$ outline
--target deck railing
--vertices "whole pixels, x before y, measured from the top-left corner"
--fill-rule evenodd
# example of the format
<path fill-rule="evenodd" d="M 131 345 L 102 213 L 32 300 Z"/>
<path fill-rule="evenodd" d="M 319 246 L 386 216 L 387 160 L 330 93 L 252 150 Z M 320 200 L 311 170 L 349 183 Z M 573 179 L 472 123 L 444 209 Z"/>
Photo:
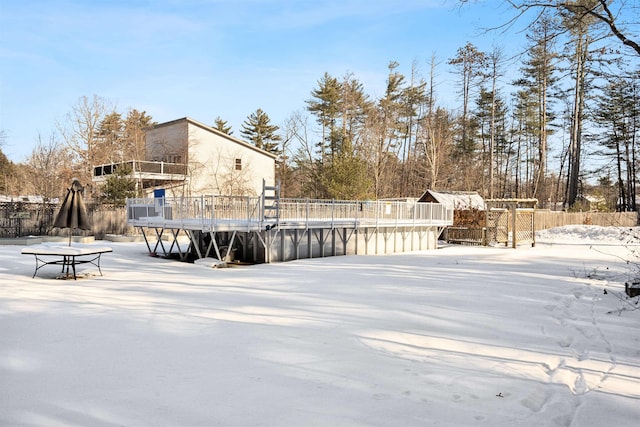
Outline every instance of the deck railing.
<path fill-rule="evenodd" d="M 93 168 L 93 177 L 107 176 L 115 173 L 117 169 L 122 168 L 128 170 L 134 174 L 150 174 L 173 175 L 187 175 L 187 165 L 174 163 L 161 162 L 143 161 L 134 160 L 130 161 L 100 165 Z"/>
<path fill-rule="evenodd" d="M 359 201 L 296 199 L 284 198 L 279 200 L 277 222 L 281 226 L 297 226 L 325 224 L 332 226 L 337 225 L 409 225 L 414 224 L 447 226 L 453 222 L 453 211 L 441 204 L 392 201 Z M 197 197 L 159 198 L 127 199 L 127 220 L 130 225 L 142 225 L 146 223 L 159 226 L 166 222 L 210 225 L 220 223 L 256 224 L 261 227 L 265 222 L 273 226 L 274 219 L 265 220 L 262 207 L 262 197 L 208 196 Z"/>

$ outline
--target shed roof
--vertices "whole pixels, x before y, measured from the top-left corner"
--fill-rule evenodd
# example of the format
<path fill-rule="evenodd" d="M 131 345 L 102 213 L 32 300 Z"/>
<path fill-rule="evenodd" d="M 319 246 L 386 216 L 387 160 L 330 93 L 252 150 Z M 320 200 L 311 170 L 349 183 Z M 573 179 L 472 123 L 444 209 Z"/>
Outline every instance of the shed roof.
<path fill-rule="evenodd" d="M 420 202 L 433 201 L 440 203 L 455 210 L 469 210 L 473 209 L 484 210 L 485 206 L 484 199 L 476 192 L 448 191 L 441 191 L 427 190 L 419 199 Z"/>

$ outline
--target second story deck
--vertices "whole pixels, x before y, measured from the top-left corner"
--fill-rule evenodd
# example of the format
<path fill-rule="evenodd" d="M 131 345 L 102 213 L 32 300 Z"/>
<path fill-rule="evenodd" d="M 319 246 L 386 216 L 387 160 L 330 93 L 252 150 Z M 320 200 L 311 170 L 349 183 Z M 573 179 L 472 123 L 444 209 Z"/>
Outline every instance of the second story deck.
<path fill-rule="evenodd" d="M 143 188 L 164 184 L 184 182 L 187 177 L 188 169 L 186 164 L 132 160 L 119 163 L 106 164 L 94 167 L 92 181 L 95 182 L 104 182 L 107 178 L 115 173 L 118 169 L 127 171 L 129 177 L 137 182 L 141 182 Z"/>

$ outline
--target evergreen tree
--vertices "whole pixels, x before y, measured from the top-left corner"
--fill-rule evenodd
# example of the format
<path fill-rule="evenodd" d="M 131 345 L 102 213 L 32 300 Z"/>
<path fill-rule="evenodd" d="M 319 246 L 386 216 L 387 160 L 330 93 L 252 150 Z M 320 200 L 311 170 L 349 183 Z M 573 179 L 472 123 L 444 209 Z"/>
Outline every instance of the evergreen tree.
<path fill-rule="evenodd" d="M 137 109 L 133 109 L 128 112 L 123 125 L 123 158 L 126 160 L 145 160 L 145 129 L 157 123 L 144 111 L 138 111 Z"/>
<path fill-rule="evenodd" d="M 13 168 L 13 164 L 0 149 L 0 192 L 3 194 L 7 194 L 9 187 L 9 179 L 14 173 Z"/>
<path fill-rule="evenodd" d="M 575 204 L 580 194 L 580 181 L 582 177 L 581 168 L 582 164 L 583 128 L 585 118 L 588 77 L 590 72 L 588 63 L 591 59 L 590 46 L 593 40 L 591 32 L 594 24 L 594 18 L 590 15 L 584 13 L 583 7 L 595 2 L 595 0 L 578 0 L 571 2 L 572 6 L 566 9 L 563 15 L 562 25 L 570 31 L 571 39 L 569 46 L 573 48 L 570 58 L 573 81 L 572 97 L 573 105 L 571 113 L 570 142 L 568 152 L 568 160 L 567 183 L 565 195 L 565 205 L 570 208 Z"/>
<path fill-rule="evenodd" d="M 100 162 L 97 164 L 115 163 L 125 161 L 124 143 L 123 139 L 124 133 L 124 123 L 121 114 L 114 111 L 106 115 L 101 121 L 98 126 L 96 141 L 96 159 Z"/>
<path fill-rule="evenodd" d="M 228 123 L 228 122 L 224 120 L 219 116 L 217 116 L 215 120 L 213 128 L 219 131 L 228 135 L 232 135 L 233 133 L 232 128 Z"/>
<path fill-rule="evenodd" d="M 325 158 L 332 158 L 338 150 L 338 143 L 337 120 L 341 110 L 342 92 L 342 86 L 338 80 L 325 72 L 321 80 L 318 81 L 318 88 L 311 91 L 312 99 L 306 101 L 307 105 L 307 110 L 315 116 L 322 129 L 322 135 L 321 140 L 318 144 L 318 150 L 321 157 L 319 161 L 324 162 Z"/>
<path fill-rule="evenodd" d="M 257 109 L 254 113 L 250 114 L 246 120 L 242 124 L 241 134 L 257 147 L 274 154 L 280 154 L 279 142 L 281 141 L 281 136 L 276 133 L 280 128 L 276 125 L 271 125 L 269 116 L 262 109 Z"/>
<path fill-rule="evenodd" d="M 114 205 L 120 207 L 124 206 L 127 198 L 131 198 L 136 196 L 136 184 L 134 180 L 130 178 L 132 171 L 129 167 L 119 167 L 115 169 L 114 173 L 107 177 L 103 190 L 103 198 L 106 202 Z"/>
<path fill-rule="evenodd" d="M 367 117 L 373 105 L 368 96 L 365 92 L 362 83 L 357 80 L 352 74 L 347 74 L 340 84 L 341 92 L 340 102 L 338 104 L 340 109 L 339 116 L 341 122 L 340 133 L 337 137 L 336 152 L 340 153 L 344 151 L 348 153 L 352 151 L 356 146 Z"/>
<path fill-rule="evenodd" d="M 423 118 L 429 111 L 429 97 L 427 93 L 427 84 L 419 74 L 415 62 L 412 66 L 410 81 L 403 90 L 399 118 L 401 140 L 398 155 L 404 165 L 400 171 L 399 188 L 395 191 L 399 195 L 420 193 L 424 191 L 424 177 L 422 168 L 417 157 L 419 149 L 417 142 L 417 138 Z"/>
<path fill-rule="evenodd" d="M 499 166 L 496 161 L 497 153 L 503 149 L 506 144 L 506 122 L 507 108 L 498 90 L 494 91 L 482 87 L 476 101 L 477 109 L 475 113 L 475 120 L 478 124 L 479 138 L 481 146 L 482 185 L 485 195 L 490 198 L 494 198 L 494 175 Z M 488 186 L 486 182 L 487 176 L 489 179 Z"/>
<path fill-rule="evenodd" d="M 488 133 L 482 133 L 489 136 L 487 142 L 483 137 L 482 146 L 482 160 L 484 173 L 483 174 L 483 182 L 486 173 L 489 178 L 488 184 L 483 185 L 484 194 L 490 198 L 494 197 L 495 156 L 500 137 L 504 138 L 500 131 L 504 132 L 504 128 L 500 130 L 500 125 L 504 123 L 506 113 L 504 103 L 501 98 L 498 86 L 498 81 L 503 75 L 503 56 L 501 48 L 495 47 L 492 52 L 486 55 L 486 70 L 484 74 L 489 84 L 489 89 L 486 90 L 481 86 L 481 93 L 479 98 L 488 101 L 487 117 L 488 119 Z"/>
<path fill-rule="evenodd" d="M 388 65 L 389 73 L 388 73 L 386 89 L 384 97 L 379 102 L 379 114 L 381 118 L 383 126 L 386 132 L 385 139 L 382 143 L 381 151 L 385 152 L 389 150 L 393 150 L 399 146 L 399 140 L 403 134 L 404 126 L 400 121 L 400 117 L 404 106 L 403 101 L 403 96 L 406 92 L 405 81 L 405 76 L 395 70 L 399 67 L 399 63 L 395 61 L 391 61 Z"/>
<path fill-rule="evenodd" d="M 511 166 L 511 171 L 505 168 L 503 172 L 507 178 L 511 174 L 511 183 L 504 182 L 503 193 L 509 192 L 515 198 L 524 197 L 530 193 L 527 183 L 532 182 L 532 147 L 536 138 L 537 126 L 536 117 L 537 107 L 535 97 L 529 90 L 521 89 L 515 95 L 515 104 L 513 112 L 512 143 L 513 148 L 511 151 L 512 157 L 508 162 Z"/>
<path fill-rule="evenodd" d="M 331 165 L 326 166 L 328 170 L 323 174 L 324 185 L 326 192 L 328 198 L 342 200 L 363 200 L 371 198 L 370 187 L 370 181 L 367 175 L 367 166 L 365 162 L 352 153 L 343 152 L 336 156 Z"/>
<path fill-rule="evenodd" d="M 6 156 L 2 150 L 6 137 L 5 131 L 0 129 L 0 188 L 0 192 L 7 195 L 9 187 L 9 181 L 8 177 L 14 176 L 14 170 L 13 164 Z"/>
<path fill-rule="evenodd" d="M 406 129 L 400 119 L 403 108 L 403 99 L 406 83 L 404 75 L 397 71 L 399 63 L 391 60 L 388 65 L 388 71 L 385 94 L 378 102 L 375 116 L 370 119 L 371 161 L 371 172 L 373 176 L 374 194 L 376 198 L 385 197 L 394 197 L 398 187 L 403 184 L 399 181 L 401 166 L 399 160 L 398 151 Z"/>
<path fill-rule="evenodd" d="M 459 77 L 460 94 L 462 98 L 462 113 L 460 117 L 460 129 L 458 141 L 458 151 L 461 156 L 468 161 L 475 151 L 474 140 L 475 131 L 473 122 L 470 118 L 470 102 L 472 98 L 472 88 L 477 84 L 478 80 L 483 78 L 483 72 L 486 62 L 486 54 L 480 51 L 471 43 L 467 43 L 464 47 L 457 50 L 456 56 L 448 61 L 448 64 L 453 66 L 455 72 Z"/>
<path fill-rule="evenodd" d="M 534 121 L 535 136 L 538 155 L 534 165 L 534 181 L 531 197 L 538 197 L 538 192 L 545 183 L 548 147 L 548 138 L 552 131 L 550 127 L 555 116 L 551 108 L 553 95 L 556 91 L 558 79 L 555 74 L 558 55 L 555 51 L 553 34 L 558 30 L 550 15 L 544 14 L 532 28 L 531 32 L 526 36 L 530 43 L 525 60 L 521 69 L 522 77 L 514 83 L 529 92 L 529 98 L 537 110 L 535 116 L 531 117 Z"/>
<path fill-rule="evenodd" d="M 615 170 L 617 194 L 617 209 L 623 211 L 637 211 L 636 195 L 637 181 L 636 155 L 637 151 L 636 141 L 640 135 L 640 82 L 637 75 L 628 77 L 611 79 L 605 87 L 597 105 L 595 118 L 597 123 L 603 130 L 601 134 L 600 143 L 605 150 L 599 153 L 611 159 Z"/>

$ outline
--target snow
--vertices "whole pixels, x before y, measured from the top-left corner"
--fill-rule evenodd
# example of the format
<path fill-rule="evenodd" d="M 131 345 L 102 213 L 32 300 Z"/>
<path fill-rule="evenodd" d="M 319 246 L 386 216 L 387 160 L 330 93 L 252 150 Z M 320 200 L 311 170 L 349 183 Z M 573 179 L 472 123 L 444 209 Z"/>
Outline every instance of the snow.
<path fill-rule="evenodd" d="M 501 247 L 442 246 L 437 250 L 391 255 L 347 256 L 231 268 L 217 268 L 150 257 L 144 243 L 110 243 L 113 252 L 102 256 L 102 277 L 92 265 L 80 266 L 83 277 L 76 281 L 54 279 L 59 273 L 56 266 L 43 267 L 33 279 L 34 258 L 20 254 L 21 247 L 0 245 L 0 426 L 532 426 L 636 426 L 640 417 L 640 311 L 638 298 L 626 299 L 624 283 L 635 278 L 633 235 L 638 229 L 573 226 L 539 232 L 537 246 Z"/>

